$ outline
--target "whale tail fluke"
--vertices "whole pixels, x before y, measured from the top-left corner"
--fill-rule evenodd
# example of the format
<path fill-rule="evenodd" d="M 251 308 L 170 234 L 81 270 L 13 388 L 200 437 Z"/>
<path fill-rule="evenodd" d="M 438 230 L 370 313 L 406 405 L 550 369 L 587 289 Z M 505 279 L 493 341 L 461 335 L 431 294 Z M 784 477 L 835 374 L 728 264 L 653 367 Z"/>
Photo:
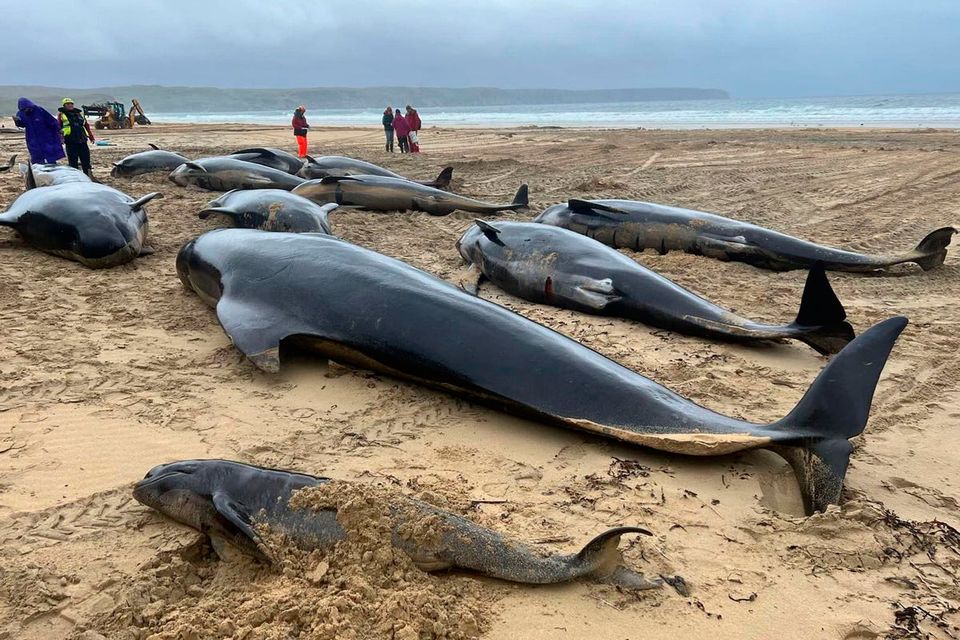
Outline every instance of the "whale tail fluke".
<path fill-rule="evenodd" d="M 427 186 L 439 189 L 444 189 L 448 188 L 452 179 L 454 168 L 448 166 L 441 171 L 437 178 L 431 181 L 428 181 L 421 183 Z"/>
<path fill-rule="evenodd" d="M 874 325 L 849 344 L 823 369 L 797 405 L 786 417 L 771 426 L 784 434 L 771 448 L 789 461 L 797 475 L 807 512 L 823 511 L 827 505 L 838 503 L 852 448 L 849 439 L 860 434 L 866 425 L 879 376 L 898 337 L 909 322 L 906 317 L 894 317 Z"/>
<path fill-rule="evenodd" d="M 846 312 L 830 284 L 823 264 L 818 262 L 813 266 L 808 274 L 802 296 L 799 312 L 793 324 L 795 328 L 813 327 L 796 337 L 824 355 L 831 355 L 838 352 L 855 338 L 854 328 L 846 321 Z"/>
<path fill-rule="evenodd" d="M 943 227 L 930 233 L 919 243 L 914 251 L 916 257 L 911 260 L 917 264 L 925 271 L 932 269 L 943 264 L 947 253 L 947 247 L 950 243 L 953 235 L 957 233 L 957 229 L 953 227 Z"/>

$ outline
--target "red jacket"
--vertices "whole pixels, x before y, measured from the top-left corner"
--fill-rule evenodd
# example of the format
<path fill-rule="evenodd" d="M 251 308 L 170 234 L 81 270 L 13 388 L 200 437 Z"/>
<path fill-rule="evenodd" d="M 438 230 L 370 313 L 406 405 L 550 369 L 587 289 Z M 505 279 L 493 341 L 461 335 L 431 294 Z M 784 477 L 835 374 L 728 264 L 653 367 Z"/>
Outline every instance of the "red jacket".
<path fill-rule="evenodd" d="M 406 137 L 410 133 L 411 128 L 406 117 L 401 114 L 399 115 L 395 115 L 393 122 L 393 127 L 398 138 Z"/>
<path fill-rule="evenodd" d="M 302 112 L 296 111 L 292 119 L 292 126 L 294 130 L 306 130 L 309 126 L 305 117 Z"/>
<path fill-rule="evenodd" d="M 417 111 L 413 110 L 405 116 L 408 123 L 411 131 L 419 131 L 422 126 L 421 120 Z"/>

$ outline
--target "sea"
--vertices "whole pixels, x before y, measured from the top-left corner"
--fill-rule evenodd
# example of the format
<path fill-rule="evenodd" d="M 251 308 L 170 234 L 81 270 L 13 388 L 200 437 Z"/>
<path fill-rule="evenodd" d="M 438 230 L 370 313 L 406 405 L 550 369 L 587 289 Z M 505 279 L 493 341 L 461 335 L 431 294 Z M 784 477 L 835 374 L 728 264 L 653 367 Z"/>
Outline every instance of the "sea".
<path fill-rule="evenodd" d="M 601 103 L 450 107 L 418 107 L 424 126 L 487 127 L 516 127 L 521 126 L 673 129 L 833 127 L 960 128 L 960 93 L 941 94 L 742 99 Z M 183 123 L 222 123 L 289 124 L 292 111 L 243 111 L 216 113 L 149 113 L 155 122 Z M 324 109 L 322 105 L 308 105 L 308 120 L 315 126 L 379 126 L 383 107 L 363 109 Z M 397 97 L 397 105 L 406 105 L 403 95 Z"/>

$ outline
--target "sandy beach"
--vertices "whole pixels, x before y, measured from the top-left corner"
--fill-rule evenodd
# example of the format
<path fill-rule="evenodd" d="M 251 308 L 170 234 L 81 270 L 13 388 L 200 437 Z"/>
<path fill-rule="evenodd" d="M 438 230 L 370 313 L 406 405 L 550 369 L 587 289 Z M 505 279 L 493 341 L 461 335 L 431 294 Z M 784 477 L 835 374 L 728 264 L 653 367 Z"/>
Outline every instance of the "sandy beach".
<path fill-rule="evenodd" d="M 0 639 L 321 638 L 320 625 L 342 618 L 336 637 L 537 639 L 712 638 L 960 638 L 960 317 L 960 246 L 952 245 L 944 266 L 926 273 L 911 265 L 880 275 L 830 273 L 830 280 L 858 333 L 894 314 L 911 319 L 882 376 L 866 431 L 856 440 L 842 505 L 806 519 L 792 471 L 782 459 L 765 451 L 696 460 L 628 446 L 518 418 L 413 384 L 291 353 L 278 375 L 259 373 L 231 344 L 210 308 L 178 281 L 173 261 L 181 244 L 216 225 L 195 215 L 216 194 L 177 187 L 161 173 L 124 180 L 109 177 L 109 164 L 152 143 L 194 158 L 255 146 L 296 147 L 287 127 L 242 125 L 157 125 L 99 135 L 114 145 L 92 149 L 97 177 L 135 197 L 160 190 L 165 197 L 149 204 L 151 255 L 114 269 L 96 271 L 31 249 L 6 228 L 0 233 Z M 419 156 L 385 155 L 380 128 L 322 128 L 311 133 L 310 154 L 356 156 L 417 179 L 432 179 L 445 165 L 454 167 L 453 191 L 493 202 L 509 202 L 521 182 L 530 184 L 531 211 L 502 217 L 525 220 L 566 198 L 631 198 L 716 212 L 830 245 L 879 254 L 907 251 L 935 227 L 960 224 L 960 134 L 951 130 L 761 130 L 655 131 L 540 128 L 444 129 L 426 127 Z M 374 636 L 351 624 L 342 607 L 294 572 L 219 562 L 200 534 L 163 518 L 131 499 L 131 485 L 158 462 L 215 457 L 357 481 L 434 501 L 537 548 L 571 553 L 609 526 L 640 525 L 655 535 L 623 543 L 628 564 L 649 574 L 680 574 L 692 588 L 686 597 L 669 588 L 635 594 L 591 582 L 532 588 L 464 575 L 409 575 L 396 600 L 447 611 L 431 622 L 403 613 L 390 634 Z M 792 408 L 827 360 L 796 341 L 749 347 L 683 336 L 629 321 L 596 317 L 524 302 L 486 284 L 480 294 L 568 336 L 716 411 L 757 422 L 779 419 Z M 626 252 L 637 261 L 748 318 L 786 323 L 796 315 L 806 273 L 776 273 L 691 255 Z M 455 282 L 462 265 L 454 244 L 474 216 L 344 212 L 330 215 L 334 234 Z M 0 173 L 0 211 L 23 191 L 19 173 Z M 25 152 L 22 139 L 2 135 L 0 157 Z"/>

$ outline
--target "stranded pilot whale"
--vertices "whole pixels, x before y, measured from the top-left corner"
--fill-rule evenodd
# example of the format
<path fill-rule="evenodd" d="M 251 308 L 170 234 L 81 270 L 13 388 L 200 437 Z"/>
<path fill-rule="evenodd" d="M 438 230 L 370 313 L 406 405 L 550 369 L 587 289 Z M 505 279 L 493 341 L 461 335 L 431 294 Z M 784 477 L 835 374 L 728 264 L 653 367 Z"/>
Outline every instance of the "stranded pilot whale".
<path fill-rule="evenodd" d="M 624 200 L 573 200 L 565 204 L 552 205 L 533 221 L 566 228 L 591 237 L 610 246 L 637 250 L 654 249 L 662 253 L 678 250 L 728 261 L 737 261 L 772 270 L 788 270 L 812 267 L 815 262 L 821 262 L 827 270 L 858 272 L 877 271 L 897 264 L 914 262 L 926 271 L 942 264 L 956 228 L 944 227 L 927 234 L 913 250 L 900 255 L 870 255 L 823 246 L 755 225 L 704 212 L 644 202 Z"/>
<path fill-rule="evenodd" d="M 339 362 L 379 371 L 473 398 L 514 413 L 654 449 L 690 455 L 720 455 L 753 448 L 769 448 L 778 452 L 794 467 L 808 512 L 838 502 L 852 447 L 848 440 L 864 431 L 878 378 L 896 339 L 908 322 L 902 316 L 881 322 L 847 345 L 824 369 L 788 416 L 768 424 L 751 423 L 706 409 L 569 338 L 400 261 L 332 237 L 318 234 L 279 234 L 253 230 L 225 229 L 208 232 L 180 247 L 176 263 L 180 281 L 216 310 L 217 318 L 236 347 L 258 367 L 270 373 L 279 369 L 279 343 L 290 338 Z"/>
<path fill-rule="evenodd" d="M 254 189 L 275 188 L 290 190 L 304 182 L 304 180 L 283 171 L 267 166 L 228 156 L 203 158 L 184 163 L 170 173 L 169 179 L 180 186 L 194 185 L 206 190 L 219 191 L 228 191 L 236 189 Z"/>
<path fill-rule="evenodd" d="M 284 190 L 276 189 L 258 189 L 256 190 L 233 190 L 211 201 L 198 215 L 202 220 L 215 215 L 224 217 L 235 227 L 294 233 L 311 232 L 331 234 L 328 215 L 331 211 L 337 208 L 337 204 L 318 205 L 310 200 Z"/>
<path fill-rule="evenodd" d="M 292 175 L 296 175 L 304 165 L 304 162 L 296 156 L 280 149 L 272 148 L 250 148 L 236 151 L 230 154 L 230 157 L 258 164 L 276 169 Z"/>
<path fill-rule="evenodd" d="M 164 150 L 153 144 L 149 144 L 151 150 L 131 154 L 114 163 L 111 172 L 111 177 L 122 177 L 127 178 L 154 172 L 170 172 L 185 163 L 190 161 L 190 159 L 177 153 Z"/>
<path fill-rule="evenodd" d="M 816 264 L 809 273 L 796 320 L 787 325 L 771 325 L 751 321 L 720 307 L 647 268 L 628 257 L 590 238 L 559 227 L 525 222 L 500 222 L 495 225 L 478 220 L 457 242 L 457 248 L 464 260 L 472 264 L 478 278 L 486 278 L 509 293 L 530 301 L 597 314 L 629 318 L 654 326 L 702 337 L 746 341 L 792 338 L 806 343 L 822 354 L 834 354 L 855 337 L 853 329 L 845 320 L 846 314 L 830 285 L 822 265 Z"/>
<path fill-rule="evenodd" d="M 522 183 L 511 204 L 491 204 L 403 179 L 381 176 L 355 175 L 351 176 L 330 176 L 305 182 L 295 188 L 293 192 L 321 204 L 332 203 L 375 211 L 420 211 L 437 216 L 447 215 L 457 210 L 486 214 L 492 214 L 500 211 L 524 209 L 528 208 L 528 186 Z"/>
<path fill-rule="evenodd" d="M 297 493 L 330 484 L 350 485 L 340 481 L 293 472 L 268 469 L 225 460 L 189 460 L 160 465 L 151 470 L 133 489 L 134 499 L 208 535 L 219 554 L 226 555 L 225 543 L 262 560 L 273 561 L 272 554 L 256 528 L 267 525 L 271 533 L 283 534 L 287 542 L 303 550 L 330 549 L 349 536 L 337 521 L 337 507 L 317 509 L 290 500 Z M 508 581 L 535 584 L 557 583 L 587 577 L 638 590 L 662 585 L 660 577 L 651 580 L 623 565 L 617 548 L 621 535 L 632 533 L 651 535 L 645 528 L 620 526 L 598 535 L 577 554 L 541 556 L 532 549 L 459 516 L 414 499 L 399 496 L 389 504 L 393 546 L 403 551 L 423 571 L 465 569 Z M 425 539 L 411 538 L 403 533 L 405 526 L 428 517 L 432 534 Z M 666 578 L 672 584 L 684 584 L 677 577 Z"/>
<path fill-rule="evenodd" d="M 415 181 L 372 163 L 352 158 L 340 156 L 325 156 L 316 158 L 306 155 L 307 161 L 296 175 L 308 179 L 314 179 L 333 176 L 369 175 L 389 177 L 407 180 L 439 189 L 446 189 L 452 180 L 453 172 L 453 167 L 445 167 L 433 181 Z"/>
<path fill-rule="evenodd" d="M 90 182 L 71 182 L 57 185 L 31 189 L 20 195 L 0 217 L 0 225 L 12 228 L 29 244 L 43 251 L 79 262 L 90 268 L 104 268 L 120 265 L 152 251 L 144 246 L 148 225 L 144 204 L 162 194 L 152 193 L 136 199 L 108 186 Z M 33 181 L 32 167 L 28 167 L 28 180 Z"/>

